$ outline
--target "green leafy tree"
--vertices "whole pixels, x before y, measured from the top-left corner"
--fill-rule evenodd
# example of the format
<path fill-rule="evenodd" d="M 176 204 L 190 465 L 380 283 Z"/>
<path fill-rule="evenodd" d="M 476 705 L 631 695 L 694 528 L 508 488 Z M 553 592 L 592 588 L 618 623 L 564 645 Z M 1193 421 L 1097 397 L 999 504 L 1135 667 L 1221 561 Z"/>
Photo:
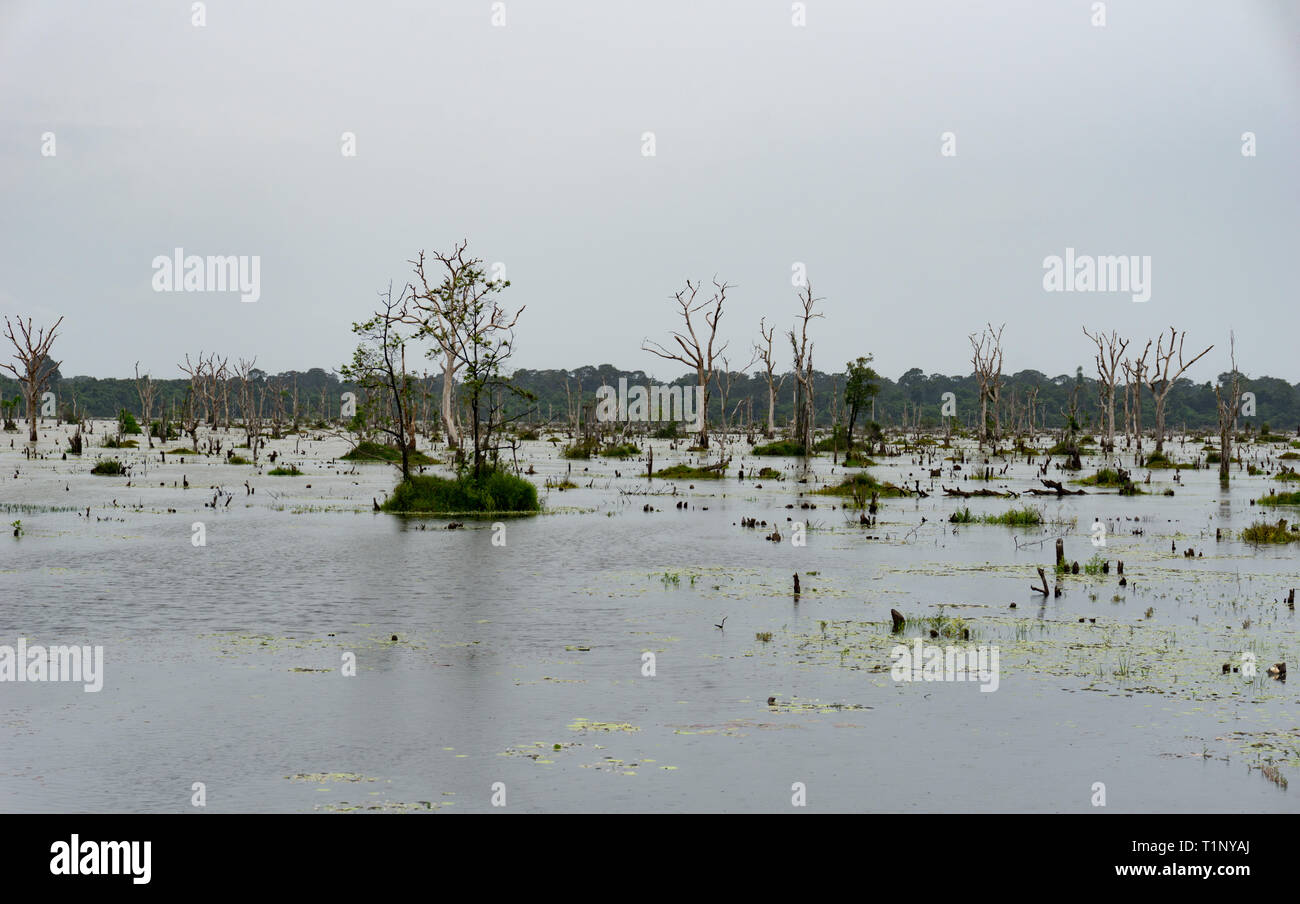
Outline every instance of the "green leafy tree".
<path fill-rule="evenodd" d="M 869 366 L 874 357 L 870 355 L 848 362 L 844 399 L 848 414 L 847 433 L 847 449 L 852 450 L 854 424 L 861 409 L 866 406 L 879 391 L 879 375 Z"/>

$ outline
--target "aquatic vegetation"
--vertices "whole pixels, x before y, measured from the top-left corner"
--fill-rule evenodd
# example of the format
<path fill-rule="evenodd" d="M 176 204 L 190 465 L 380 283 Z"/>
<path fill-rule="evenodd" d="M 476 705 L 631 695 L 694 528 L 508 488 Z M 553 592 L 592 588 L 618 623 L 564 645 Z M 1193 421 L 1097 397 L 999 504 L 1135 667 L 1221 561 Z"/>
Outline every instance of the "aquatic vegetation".
<path fill-rule="evenodd" d="M 106 476 L 119 476 L 125 474 L 125 469 L 121 462 L 115 459 L 99 459 L 90 472 L 95 475 Z"/>
<path fill-rule="evenodd" d="M 655 471 L 654 478 L 683 480 L 690 479 L 720 479 L 725 477 L 723 469 L 707 470 L 703 468 L 690 466 L 683 464 L 678 464 Z"/>
<path fill-rule="evenodd" d="M 286 467 L 280 466 L 267 471 L 268 476 L 300 476 L 304 473 L 295 465 L 290 465 Z"/>
<path fill-rule="evenodd" d="M 1106 468 L 1097 471 L 1089 476 L 1071 482 L 1081 485 L 1103 487 L 1120 488 L 1133 485 L 1128 473 L 1129 472 Z"/>
<path fill-rule="evenodd" d="M 948 520 L 952 523 L 965 524 L 978 522 L 978 517 L 973 513 L 969 507 L 964 507 L 952 513 Z"/>
<path fill-rule="evenodd" d="M 230 457 L 227 461 L 228 464 L 237 465 L 247 465 L 252 464 L 251 460 L 241 456 L 236 455 Z"/>
<path fill-rule="evenodd" d="M 362 441 L 351 450 L 343 455 L 339 456 L 340 460 L 359 462 L 380 462 L 397 463 L 401 461 L 401 450 L 395 445 L 386 445 L 368 441 Z M 437 463 L 435 459 L 417 450 L 410 450 L 408 454 L 409 464 L 414 465 L 429 465 Z"/>
<path fill-rule="evenodd" d="M 605 457 L 625 458 L 638 455 L 640 454 L 640 449 L 633 443 L 625 443 L 623 444 L 616 444 L 607 446 L 601 449 L 600 454 Z"/>
<path fill-rule="evenodd" d="M 1269 493 L 1257 500 L 1258 505 L 1274 506 L 1277 505 L 1300 505 L 1300 491 L 1295 492 Z"/>
<path fill-rule="evenodd" d="M 562 456 L 567 459 L 589 459 L 600 450 L 599 440 L 594 437 L 588 437 L 563 447 Z"/>
<path fill-rule="evenodd" d="M 636 732 L 641 730 L 627 722 L 604 722 L 594 721 L 583 718 L 577 718 L 566 727 L 573 731 L 631 732 Z"/>
<path fill-rule="evenodd" d="M 754 455 L 767 456 L 806 457 L 808 453 L 805 447 L 799 443 L 787 440 L 780 440 L 769 443 L 755 446 L 751 450 Z"/>
<path fill-rule="evenodd" d="M 1283 544 L 1300 541 L 1300 533 L 1295 525 L 1289 528 L 1286 519 L 1281 519 L 1273 525 L 1267 522 L 1256 522 L 1241 532 L 1241 538 L 1252 543 L 1262 543 Z"/>
<path fill-rule="evenodd" d="M 1044 520 L 1042 512 L 1030 506 L 1026 506 L 1018 508 L 1014 507 L 1001 514 L 986 514 L 981 519 L 982 523 L 989 524 L 1000 524 L 1010 526 L 1030 526 L 1042 524 Z"/>
<path fill-rule="evenodd" d="M 859 472 L 847 478 L 839 484 L 825 487 L 814 492 L 821 495 L 850 496 L 858 507 L 864 506 L 874 492 L 881 497 L 896 497 L 908 495 L 907 491 L 892 484 L 880 482 L 873 476 L 865 472 Z"/>
<path fill-rule="evenodd" d="M 476 477 L 471 472 L 453 479 L 429 475 L 419 475 L 397 485 L 381 507 L 383 511 L 395 513 L 440 514 L 534 513 L 540 511 L 536 486 L 527 480 L 496 469 Z"/>

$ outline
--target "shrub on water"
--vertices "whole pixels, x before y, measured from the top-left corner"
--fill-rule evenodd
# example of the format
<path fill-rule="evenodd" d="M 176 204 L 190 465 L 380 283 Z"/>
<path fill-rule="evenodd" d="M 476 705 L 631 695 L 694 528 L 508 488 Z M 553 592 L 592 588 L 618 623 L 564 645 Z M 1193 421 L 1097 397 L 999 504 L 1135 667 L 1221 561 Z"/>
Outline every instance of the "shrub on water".
<path fill-rule="evenodd" d="M 125 409 L 121 409 L 119 413 L 118 420 L 121 429 L 121 433 L 134 435 L 143 433 L 136 420 L 130 412 Z"/>
<path fill-rule="evenodd" d="M 601 450 L 600 455 L 608 457 L 626 458 L 640 454 L 640 450 L 634 443 L 625 443 L 606 446 Z"/>
<path fill-rule="evenodd" d="M 401 459 L 401 449 L 394 445 L 384 445 L 370 441 L 361 441 L 351 450 L 340 457 L 341 460 L 360 462 L 383 462 L 398 463 Z M 423 465 L 436 464 L 435 460 L 421 452 L 412 449 L 408 456 L 410 465 Z"/>
<path fill-rule="evenodd" d="M 400 513 L 455 514 L 524 512 L 540 512 L 536 485 L 528 481 L 500 470 L 486 471 L 478 476 L 469 473 L 453 478 L 425 475 L 414 476 L 407 482 L 399 483 L 381 507 L 384 511 Z"/>
<path fill-rule="evenodd" d="M 948 520 L 952 523 L 957 523 L 961 524 L 968 523 L 974 523 L 978 520 L 969 507 L 963 507 L 952 514 Z"/>
<path fill-rule="evenodd" d="M 1275 525 L 1267 522 L 1256 522 L 1241 532 L 1241 538 L 1252 543 L 1269 543 L 1282 544 L 1300 541 L 1300 534 L 1295 527 L 1288 528 L 1287 519 L 1281 519 Z"/>
<path fill-rule="evenodd" d="M 782 440 L 766 444 L 753 446 L 752 454 L 766 456 L 778 456 L 803 457 L 807 455 L 807 451 L 803 445 L 792 441 Z"/>
<path fill-rule="evenodd" d="M 115 459 L 101 459 L 96 462 L 91 471 L 92 474 L 103 476 L 118 476 L 125 473 L 125 469 L 121 462 Z"/>

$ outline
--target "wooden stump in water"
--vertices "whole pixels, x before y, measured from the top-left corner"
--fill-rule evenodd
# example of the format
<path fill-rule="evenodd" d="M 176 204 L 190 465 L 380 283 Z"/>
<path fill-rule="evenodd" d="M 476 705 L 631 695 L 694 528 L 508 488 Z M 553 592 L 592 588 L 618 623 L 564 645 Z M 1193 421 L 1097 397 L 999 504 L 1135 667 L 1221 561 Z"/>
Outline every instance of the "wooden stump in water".
<path fill-rule="evenodd" d="M 892 627 L 892 632 L 897 633 L 903 629 L 905 622 L 905 618 L 897 609 L 891 609 Z"/>
<path fill-rule="evenodd" d="M 1056 559 L 1056 566 L 1059 571 L 1065 565 L 1064 543 L 1063 539 L 1058 538 L 1055 545 Z"/>

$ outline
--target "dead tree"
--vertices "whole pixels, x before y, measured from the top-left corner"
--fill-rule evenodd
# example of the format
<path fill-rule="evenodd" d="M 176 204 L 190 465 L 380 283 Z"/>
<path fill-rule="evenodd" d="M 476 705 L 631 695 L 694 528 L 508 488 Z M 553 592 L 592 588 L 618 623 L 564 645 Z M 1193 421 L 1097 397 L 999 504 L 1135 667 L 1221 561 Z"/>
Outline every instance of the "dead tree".
<path fill-rule="evenodd" d="M 824 317 L 823 313 L 813 313 L 814 304 L 819 300 L 813 296 L 811 284 L 807 283 L 800 297 L 802 312 L 797 323 L 798 335 L 794 329 L 786 332 L 791 343 L 794 360 L 795 394 L 795 416 L 793 441 L 803 447 L 805 454 L 812 454 L 814 428 L 813 377 L 812 343 L 808 340 L 807 331 L 810 320 Z"/>
<path fill-rule="evenodd" d="M 135 378 L 137 390 L 141 403 L 143 425 L 147 438 L 149 448 L 153 448 L 152 424 L 151 420 L 156 387 L 149 374 L 141 377 L 139 373 L 139 361 L 135 365 Z"/>
<path fill-rule="evenodd" d="M 50 377 L 61 363 L 49 360 L 49 352 L 63 318 L 61 316 L 50 329 L 42 327 L 33 333 L 33 323 L 29 316 L 24 324 L 21 317 L 17 318 L 17 334 L 10 319 L 6 316 L 6 336 L 15 348 L 14 358 L 18 361 L 20 366 L 4 363 L 0 366 L 12 373 L 21 385 L 25 401 L 29 430 L 29 442 L 37 442 L 36 416 L 38 408 L 38 401 L 43 393 Z"/>
<path fill-rule="evenodd" d="M 1126 428 L 1136 444 L 1138 453 L 1142 452 L 1142 427 L 1141 388 L 1144 384 L 1148 368 L 1147 357 L 1150 351 L 1150 341 L 1148 341 L 1141 357 L 1132 360 L 1126 359 L 1122 364 L 1126 377 L 1126 406 L 1129 411 L 1129 418 Z"/>
<path fill-rule="evenodd" d="M 235 377 L 238 381 L 239 404 L 243 420 L 247 444 L 254 462 L 256 462 L 261 430 L 261 405 L 263 393 L 258 392 L 258 384 L 261 373 L 255 369 L 256 356 L 251 360 L 239 359 L 234 371 Z"/>
<path fill-rule="evenodd" d="M 732 383 L 733 375 L 726 357 L 720 357 L 721 367 L 717 372 L 716 378 L 721 406 L 722 428 L 724 443 L 731 427 L 731 418 L 735 415 L 735 411 L 728 415 L 727 407 Z M 744 376 L 756 361 L 758 357 L 754 357 L 737 372 Z"/>
<path fill-rule="evenodd" d="M 1115 394 L 1123 354 L 1129 343 L 1128 339 L 1121 339 L 1115 330 L 1108 335 L 1100 332 L 1094 335 L 1084 327 L 1083 332 L 1098 346 L 1095 360 L 1099 377 L 1099 392 L 1106 427 L 1102 450 L 1109 452 L 1114 451 L 1115 421 Z"/>
<path fill-rule="evenodd" d="M 1219 384 L 1214 387 L 1218 420 L 1220 445 L 1219 479 L 1221 485 L 1225 487 L 1229 484 L 1233 437 L 1236 427 L 1236 419 L 1241 397 L 1240 386 L 1240 377 L 1235 360 L 1235 335 L 1230 332 L 1230 348 L 1231 373 L 1226 399 Z"/>
<path fill-rule="evenodd" d="M 455 391 L 457 374 L 464 366 L 464 356 L 457 354 L 466 318 L 485 290 L 485 283 L 480 279 L 470 279 L 471 275 L 481 275 L 479 261 L 466 255 L 467 241 L 461 241 L 448 253 L 435 252 L 430 255 L 431 262 L 441 267 L 441 280 L 434 286 L 425 271 L 425 254 L 422 250 L 411 263 L 417 280 L 408 290 L 409 306 L 403 310 L 402 321 L 419 326 L 419 337 L 430 336 L 437 345 L 436 353 L 442 356 L 442 380 L 441 413 L 443 430 L 449 447 L 460 448 L 461 430 Z"/>
<path fill-rule="evenodd" d="M 972 361 L 980 392 L 981 415 L 979 439 L 980 449 L 988 438 L 988 404 L 992 403 L 994 423 L 992 445 L 995 451 L 1000 437 L 999 399 L 1001 387 L 1001 375 L 1003 360 L 1001 341 L 1004 324 L 995 331 L 990 324 L 979 334 L 970 334 L 969 339 L 973 349 Z"/>
<path fill-rule="evenodd" d="M 721 355 L 728 343 L 715 347 L 716 336 L 727 290 L 731 287 L 725 282 L 719 283 L 715 276 L 713 283 L 715 291 L 709 300 L 697 303 L 696 297 L 703 283 L 687 280 L 685 289 L 677 292 L 674 297 L 684 321 L 686 332 L 671 331 L 670 335 L 680 348 L 680 352 L 669 349 L 660 343 L 644 339 L 642 349 L 662 358 L 686 364 L 695 370 L 701 394 L 700 431 L 697 444 L 701 448 L 708 448 L 708 430 L 709 384 L 713 376 L 715 358 Z M 703 319 L 708 329 L 707 341 L 703 341 L 697 333 L 691 316 L 704 311 Z"/>
<path fill-rule="evenodd" d="M 768 387 L 768 410 L 766 435 L 769 439 L 775 436 L 775 405 L 776 395 L 788 375 L 783 374 L 779 380 L 775 380 L 774 371 L 775 366 L 772 346 L 775 331 L 775 327 L 765 328 L 765 321 L 760 319 L 760 333 L 763 343 L 754 343 L 755 358 L 764 365 L 766 382 Z"/>
<path fill-rule="evenodd" d="M 1183 350 L 1185 331 L 1180 335 L 1171 325 L 1171 337 L 1167 348 L 1163 342 L 1163 334 L 1159 337 L 1151 373 L 1145 382 L 1152 395 L 1155 406 L 1156 430 L 1156 441 L 1155 452 L 1159 453 L 1163 451 L 1165 411 L 1165 405 L 1168 395 L 1177 381 L 1188 368 L 1212 349 L 1212 345 L 1184 363 Z M 1178 361 L 1178 369 L 1170 375 L 1176 353 Z"/>

